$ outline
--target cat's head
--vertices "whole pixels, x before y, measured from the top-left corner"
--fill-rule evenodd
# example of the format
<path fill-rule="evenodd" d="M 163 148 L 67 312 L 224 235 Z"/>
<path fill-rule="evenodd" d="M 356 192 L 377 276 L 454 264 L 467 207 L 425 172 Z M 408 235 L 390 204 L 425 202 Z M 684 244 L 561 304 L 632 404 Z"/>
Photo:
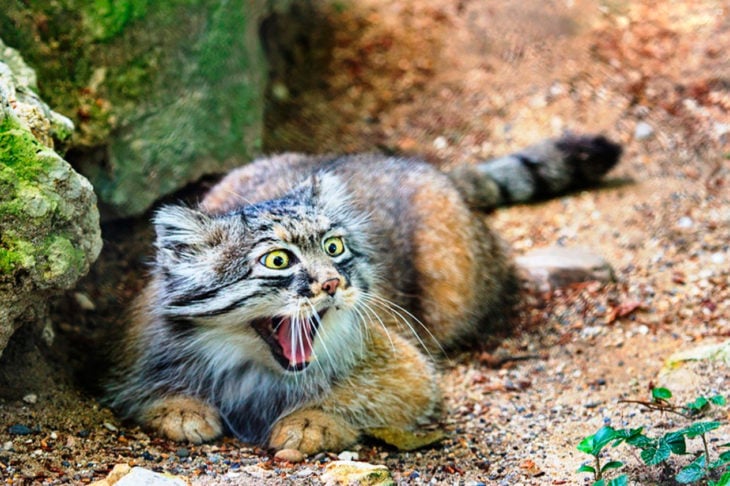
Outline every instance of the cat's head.
<path fill-rule="evenodd" d="M 354 210 L 341 184 L 333 176 L 316 176 L 279 199 L 244 206 L 229 214 L 215 215 L 180 206 L 168 206 L 159 210 L 154 219 L 157 235 L 156 246 L 155 285 L 157 289 L 155 312 L 167 321 L 202 336 L 207 335 L 238 342 L 242 359 L 254 360 L 279 371 L 294 372 L 303 370 L 315 359 L 326 359 L 328 354 L 342 352 L 336 347 L 345 345 L 337 336 L 353 336 L 353 317 L 358 313 L 357 304 L 376 282 L 376 274 L 368 241 L 367 219 Z"/>

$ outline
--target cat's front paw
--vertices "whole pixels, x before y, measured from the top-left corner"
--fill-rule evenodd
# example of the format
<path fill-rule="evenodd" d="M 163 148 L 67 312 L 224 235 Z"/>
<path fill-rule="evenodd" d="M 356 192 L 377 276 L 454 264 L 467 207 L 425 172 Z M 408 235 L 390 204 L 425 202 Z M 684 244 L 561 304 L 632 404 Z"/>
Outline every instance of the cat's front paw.
<path fill-rule="evenodd" d="M 145 416 L 145 424 L 167 438 L 181 442 L 186 441 L 197 444 L 217 438 L 223 433 L 219 413 L 215 408 L 196 398 L 181 396 L 162 398 L 151 405 Z"/>
<path fill-rule="evenodd" d="M 278 450 L 285 449 L 296 449 L 304 454 L 309 455 L 322 451 L 340 451 L 357 441 L 359 433 L 341 418 L 329 415 L 321 411 L 312 409 L 305 409 L 293 413 L 283 418 L 274 425 L 268 447 Z"/>

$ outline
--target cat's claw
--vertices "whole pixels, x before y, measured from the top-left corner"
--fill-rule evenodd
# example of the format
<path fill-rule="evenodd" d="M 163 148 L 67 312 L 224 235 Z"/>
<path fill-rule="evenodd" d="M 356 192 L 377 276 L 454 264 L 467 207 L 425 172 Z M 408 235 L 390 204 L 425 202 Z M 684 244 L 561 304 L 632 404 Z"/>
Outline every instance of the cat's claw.
<path fill-rule="evenodd" d="M 147 413 L 148 425 L 164 436 L 175 441 L 182 442 L 187 441 L 191 443 L 198 444 L 209 441 L 221 436 L 222 428 L 219 414 L 215 408 L 197 399 L 188 397 L 172 397 L 159 400 L 151 406 Z"/>
<path fill-rule="evenodd" d="M 278 450 L 285 449 L 296 449 L 306 455 L 310 455 L 323 451 L 330 451 L 337 452 L 356 442 L 359 436 L 358 432 L 342 420 L 318 410 L 306 409 L 291 414 L 283 418 L 274 425 L 268 447 Z"/>

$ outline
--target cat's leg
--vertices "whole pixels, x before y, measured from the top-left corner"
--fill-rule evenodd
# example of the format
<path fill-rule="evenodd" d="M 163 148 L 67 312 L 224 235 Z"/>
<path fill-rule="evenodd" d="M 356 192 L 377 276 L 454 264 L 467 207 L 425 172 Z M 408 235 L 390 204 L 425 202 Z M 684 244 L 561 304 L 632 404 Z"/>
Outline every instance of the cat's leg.
<path fill-rule="evenodd" d="M 159 399 L 152 403 L 142 414 L 142 423 L 148 427 L 156 431 L 161 435 L 176 441 L 186 441 L 197 444 L 217 438 L 222 434 L 222 427 L 219 413 L 214 407 L 196 398 L 182 395 L 176 395 Z"/>
<path fill-rule="evenodd" d="M 339 451 L 355 443 L 360 435 L 370 429 L 386 428 L 396 430 L 413 431 L 437 417 L 441 409 L 441 396 L 434 368 L 429 359 L 408 341 L 394 333 L 388 335 L 380 326 L 369 329 L 365 355 L 348 376 L 344 378 L 322 399 L 282 417 L 274 426 L 270 437 L 269 446 L 274 449 L 296 449 L 305 454 L 312 454 L 323 450 Z"/>

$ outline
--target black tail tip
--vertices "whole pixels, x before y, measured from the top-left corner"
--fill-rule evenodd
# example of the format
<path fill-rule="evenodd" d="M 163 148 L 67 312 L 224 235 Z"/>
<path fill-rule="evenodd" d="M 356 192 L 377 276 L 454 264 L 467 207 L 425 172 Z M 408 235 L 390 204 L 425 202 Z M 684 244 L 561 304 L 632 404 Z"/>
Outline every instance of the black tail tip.
<path fill-rule="evenodd" d="M 587 180 L 596 181 L 608 172 L 618 163 L 623 151 L 621 146 L 602 135 L 577 135 L 567 134 L 556 141 L 556 147 L 564 153 L 567 161 Z"/>

